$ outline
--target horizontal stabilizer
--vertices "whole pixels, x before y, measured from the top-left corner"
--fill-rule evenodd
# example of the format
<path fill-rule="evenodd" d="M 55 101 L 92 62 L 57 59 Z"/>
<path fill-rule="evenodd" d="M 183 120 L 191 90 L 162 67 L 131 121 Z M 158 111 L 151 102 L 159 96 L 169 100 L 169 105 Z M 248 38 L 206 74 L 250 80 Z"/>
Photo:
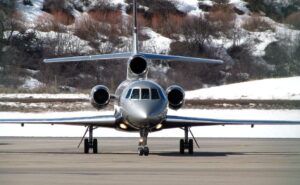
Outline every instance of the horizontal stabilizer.
<path fill-rule="evenodd" d="M 99 60 L 104 60 L 121 59 L 127 59 L 131 57 L 132 55 L 132 53 L 128 52 L 126 53 L 118 53 L 108 54 L 96 55 L 82 56 L 68 57 L 58 58 L 48 59 L 44 59 L 44 63 L 55 63 L 72 62 L 88 61 Z"/>
<path fill-rule="evenodd" d="M 155 54 L 143 53 L 139 53 L 147 59 L 154 60 L 159 60 L 174 61 L 191 62 L 200 63 L 217 64 L 223 64 L 223 62 L 222 60 L 210 59 L 203 58 L 189 57 L 182 56 L 166 55 Z"/>

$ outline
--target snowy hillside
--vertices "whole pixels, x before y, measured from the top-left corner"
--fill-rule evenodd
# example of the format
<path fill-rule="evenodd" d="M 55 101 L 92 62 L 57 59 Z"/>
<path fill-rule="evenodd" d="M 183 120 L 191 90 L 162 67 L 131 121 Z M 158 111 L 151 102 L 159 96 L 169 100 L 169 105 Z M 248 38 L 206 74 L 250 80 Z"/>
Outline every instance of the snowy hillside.
<path fill-rule="evenodd" d="M 208 68 L 202 65 L 181 67 L 180 65 L 158 64 L 154 63 L 150 65 L 150 77 L 166 87 L 177 82 L 186 89 L 198 89 L 204 84 L 216 85 L 268 77 L 283 77 L 300 75 L 299 59 L 300 45 L 300 30 L 287 24 L 285 20 L 279 22 L 265 13 L 258 10 L 247 0 L 229 0 L 224 3 L 212 0 L 167 0 L 169 1 L 159 0 L 154 3 L 150 1 L 138 1 L 139 5 L 140 50 L 147 52 L 215 58 L 224 60 L 224 65 Z M 125 52 L 131 50 L 132 41 L 131 30 L 131 0 L 97 0 L 93 1 L 71 0 L 56 1 L 52 0 L 31 0 L 32 5 L 24 5 L 23 0 L 16 0 L 15 12 L 0 17 L 0 22 L 4 22 L 5 28 L 0 36 L 0 63 L 0 87 L 17 88 L 23 91 L 38 91 L 46 86 L 61 90 L 63 86 L 72 89 L 88 89 L 100 83 L 105 84 L 114 89 L 126 74 L 118 75 L 124 67 L 110 63 L 105 65 L 88 63 L 84 67 L 80 65 L 68 66 L 44 67 L 41 63 L 43 58 L 101 53 Z M 263 1 L 266 5 L 274 6 L 275 10 L 293 5 L 294 0 L 287 0 L 283 3 Z M 6 1 L 0 1 L 0 6 L 8 6 Z M 297 14 L 289 20 L 297 20 Z M 27 69 L 36 71 L 30 74 Z M 207 70 L 211 71 L 208 76 Z"/>

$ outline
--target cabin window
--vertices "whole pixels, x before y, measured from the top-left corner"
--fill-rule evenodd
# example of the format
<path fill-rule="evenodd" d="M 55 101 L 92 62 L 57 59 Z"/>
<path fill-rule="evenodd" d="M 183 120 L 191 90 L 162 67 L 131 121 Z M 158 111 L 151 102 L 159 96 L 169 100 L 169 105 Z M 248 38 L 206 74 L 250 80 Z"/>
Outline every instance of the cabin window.
<path fill-rule="evenodd" d="M 154 99 L 160 99 L 159 94 L 157 89 L 151 89 L 151 90 L 152 99 L 156 100 Z"/>
<path fill-rule="evenodd" d="M 143 96 L 140 98 L 145 100 L 146 99 L 150 99 L 150 90 L 148 89 L 142 89 L 141 92 L 142 92 L 141 95 Z"/>
<path fill-rule="evenodd" d="M 130 96 L 132 89 L 129 89 L 126 96 L 126 98 L 127 100 Z"/>
<path fill-rule="evenodd" d="M 140 89 L 134 89 L 132 90 L 131 99 L 137 99 L 137 101 L 140 97 Z"/>

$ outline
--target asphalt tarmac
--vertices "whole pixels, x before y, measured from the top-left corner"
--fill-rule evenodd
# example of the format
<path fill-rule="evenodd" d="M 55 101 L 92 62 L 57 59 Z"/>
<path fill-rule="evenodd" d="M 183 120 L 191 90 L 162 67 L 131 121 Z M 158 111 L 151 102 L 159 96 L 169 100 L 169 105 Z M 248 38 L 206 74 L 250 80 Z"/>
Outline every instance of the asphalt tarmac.
<path fill-rule="evenodd" d="M 149 138 L 150 156 L 138 156 L 136 151 L 138 138 L 98 138 L 100 154 L 83 154 L 83 148 L 77 149 L 79 138 L 0 138 L 0 185 L 92 185 L 97 184 L 114 185 L 118 184 L 127 185 L 146 185 L 165 184 L 196 185 L 200 184 L 211 185 L 300 185 L 300 139 L 221 139 L 199 138 L 200 149 L 195 149 L 195 154 L 191 156 L 187 154 L 179 155 L 178 148 L 179 138 Z"/>

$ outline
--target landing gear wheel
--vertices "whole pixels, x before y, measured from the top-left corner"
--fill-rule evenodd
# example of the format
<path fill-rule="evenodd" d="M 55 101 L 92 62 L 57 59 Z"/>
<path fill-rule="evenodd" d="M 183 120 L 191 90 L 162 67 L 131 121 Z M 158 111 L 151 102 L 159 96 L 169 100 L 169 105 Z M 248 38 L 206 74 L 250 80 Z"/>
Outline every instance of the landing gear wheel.
<path fill-rule="evenodd" d="M 84 153 L 87 153 L 85 154 L 89 153 L 89 144 L 88 139 L 84 139 Z"/>
<path fill-rule="evenodd" d="M 189 154 L 193 154 L 194 153 L 193 148 L 193 139 L 189 139 L 188 148 Z"/>
<path fill-rule="evenodd" d="M 180 139 L 180 154 L 184 154 L 184 140 L 182 139 Z"/>
<path fill-rule="evenodd" d="M 144 154 L 144 150 L 141 146 L 140 148 L 139 146 L 138 151 L 139 156 L 143 156 Z"/>
<path fill-rule="evenodd" d="M 148 147 L 144 147 L 144 155 L 147 156 L 149 155 L 149 148 Z"/>
<path fill-rule="evenodd" d="M 98 153 L 98 144 L 97 139 L 93 139 L 93 153 Z"/>

